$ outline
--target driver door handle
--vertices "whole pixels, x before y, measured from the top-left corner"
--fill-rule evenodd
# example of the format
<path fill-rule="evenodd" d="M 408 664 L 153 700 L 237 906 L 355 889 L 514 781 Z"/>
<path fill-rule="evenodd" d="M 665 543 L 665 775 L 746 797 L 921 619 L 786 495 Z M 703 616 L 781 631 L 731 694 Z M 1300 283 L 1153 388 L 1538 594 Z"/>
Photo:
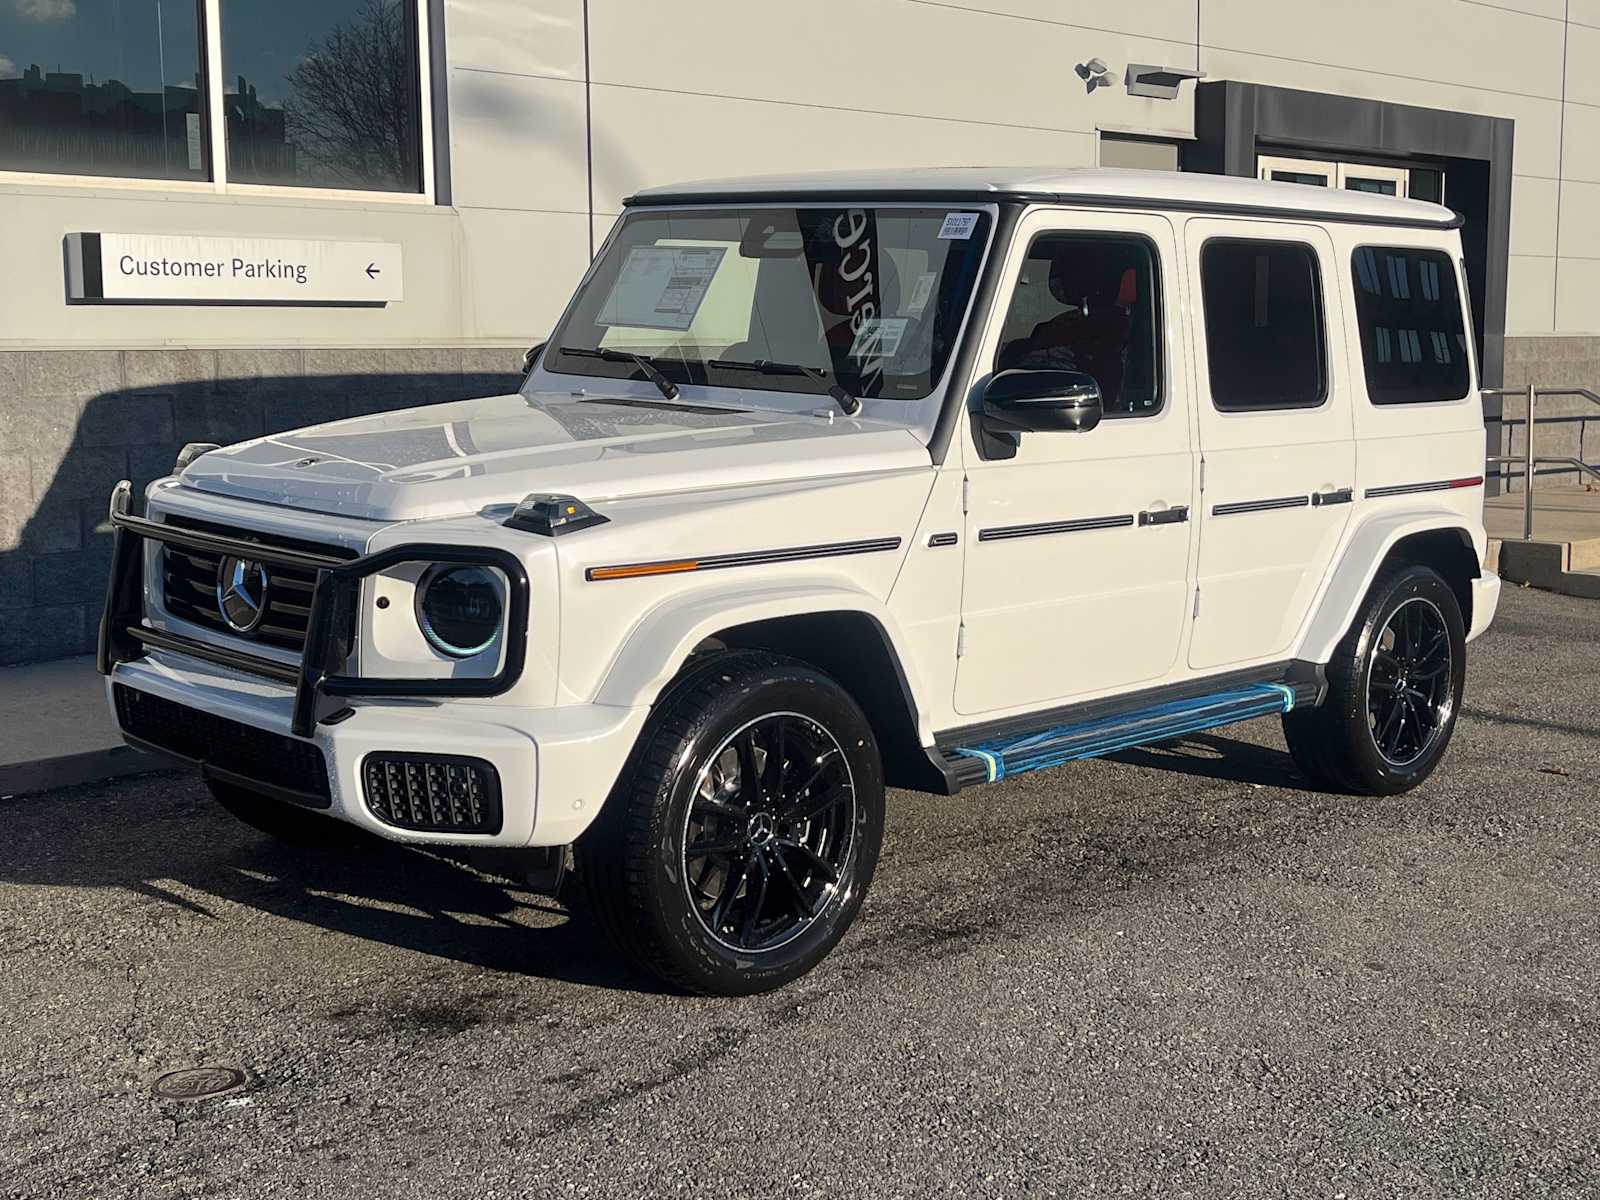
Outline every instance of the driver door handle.
<path fill-rule="evenodd" d="M 1138 515 L 1138 523 L 1140 527 L 1147 526 L 1162 525 L 1187 522 L 1189 514 L 1189 508 L 1186 504 L 1158 510 L 1149 510 L 1141 511 Z"/>
<path fill-rule="evenodd" d="M 1326 492 L 1312 493 L 1311 502 L 1313 506 L 1326 506 L 1351 503 L 1353 499 L 1353 488 L 1346 487 Z"/>

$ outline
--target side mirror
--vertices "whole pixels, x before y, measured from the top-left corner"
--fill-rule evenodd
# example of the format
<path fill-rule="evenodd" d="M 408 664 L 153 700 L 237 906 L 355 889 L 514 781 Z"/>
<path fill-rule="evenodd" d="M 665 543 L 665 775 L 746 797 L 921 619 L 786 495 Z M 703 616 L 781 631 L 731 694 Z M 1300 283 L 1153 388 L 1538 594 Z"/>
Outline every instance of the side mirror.
<path fill-rule="evenodd" d="M 542 342 L 529 348 L 525 353 L 522 360 L 523 373 L 525 377 L 531 372 L 548 343 Z"/>
<path fill-rule="evenodd" d="M 999 430 L 1008 432 L 1089 431 L 1099 424 L 1103 415 L 1102 399 L 1096 378 L 1083 372 L 1054 369 L 1014 369 L 997 373 L 987 384 L 982 397 L 983 415 L 986 423 Z"/>

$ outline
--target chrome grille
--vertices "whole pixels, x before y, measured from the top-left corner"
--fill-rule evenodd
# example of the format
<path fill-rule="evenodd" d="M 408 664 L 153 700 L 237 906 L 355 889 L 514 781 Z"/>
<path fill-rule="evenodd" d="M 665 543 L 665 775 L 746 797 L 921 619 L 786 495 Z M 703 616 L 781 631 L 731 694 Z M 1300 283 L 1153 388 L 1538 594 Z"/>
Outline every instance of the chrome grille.
<path fill-rule="evenodd" d="M 223 619 L 218 607 L 217 586 L 221 555 L 167 543 L 162 549 L 164 605 L 170 616 L 233 636 L 239 636 Z M 316 570 L 275 566 L 270 569 L 262 622 L 246 638 L 264 644 L 302 653 L 304 649 Z M 352 550 L 303 540 L 267 536 L 186 518 L 168 516 L 167 525 L 243 539 L 267 546 L 303 551 L 349 560 L 357 556 Z"/>

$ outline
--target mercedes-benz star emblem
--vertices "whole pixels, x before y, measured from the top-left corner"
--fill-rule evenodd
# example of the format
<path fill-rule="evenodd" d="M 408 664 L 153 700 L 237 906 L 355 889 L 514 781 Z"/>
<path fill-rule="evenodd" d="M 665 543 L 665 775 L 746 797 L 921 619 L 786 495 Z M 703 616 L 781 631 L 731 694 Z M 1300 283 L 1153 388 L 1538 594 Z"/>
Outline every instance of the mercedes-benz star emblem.
<path fill-rule="evenodd" d="M 267 571 L 261 563 L 251 560 L 228 556 L 219 563 L 216 592 L 219 613 L 229 628 L 240 634 L 250 634 L 261 624 L 266 608 L 265 600 L 269 579 Z"/>

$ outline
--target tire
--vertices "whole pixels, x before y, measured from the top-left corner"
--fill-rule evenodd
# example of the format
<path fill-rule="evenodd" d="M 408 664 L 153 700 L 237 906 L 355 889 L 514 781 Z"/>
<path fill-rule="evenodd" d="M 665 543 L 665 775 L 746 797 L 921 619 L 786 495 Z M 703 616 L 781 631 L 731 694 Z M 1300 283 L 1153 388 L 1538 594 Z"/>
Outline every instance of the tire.
<path fill-rule="evenodd" d="M 240 821 L 288 845 L 311 850 L 341 850 L 357 848 L 372 842 L 370 835 L 342 821 L 229 784 L 207 779 L 206 783 L 213 796 L 221 806 Z"/>
<path fill-rule="evenodd" d="M 1328 693 L 1322 706 L 1285 714 L 1284 731 L 1293 760 L 1314 785 L 1365 795 L 1395 795 L 1417 787 L 1433 772 L 1446 751 L 1458 717 L 1465 679 L 1465 627 L 1456 593 L 1437 572 L 1428 566 L 1403 564 L 1380 573 L 1349 630 L 1334 651 L 1327 669 Z"/>
<path fill-rule="evenodd" d="M 852 697 L 829 677 L 800 662 L 761 652 L 732 650 L 701 659 L 663 695 L 597 822 L 575 845 L 576 872 L 588 908 L 628 960 L 675 988 L 700 994 L 749 995 L 780 987 L 810 970 L 830 952 L 859 912 L 878 862 L 884 819 L 884 784 L 880 755 L 868 721 Z"/>

